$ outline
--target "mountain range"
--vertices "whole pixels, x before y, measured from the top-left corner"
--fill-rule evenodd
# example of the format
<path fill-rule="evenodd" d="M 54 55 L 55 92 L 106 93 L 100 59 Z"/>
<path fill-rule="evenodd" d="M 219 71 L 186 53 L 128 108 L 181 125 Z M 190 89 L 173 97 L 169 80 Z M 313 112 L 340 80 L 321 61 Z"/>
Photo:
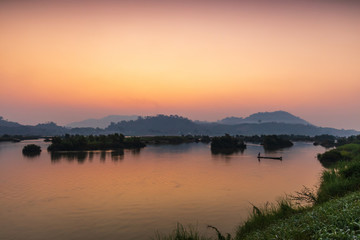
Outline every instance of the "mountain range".
<path fill-rule="evenodd" d="M 203 122 L 193 121 L 187 118 L 175 115 L 162 115 L 142 117 L 130 116 L 114 115 L 99 119 L 90 119 L 75 123 L 68 124 L 67 127 L 59 126 L 54 123 L 39 124 L 34 126 L 24 125 L 6 120 L 0 117 L 0 135 L 27 135 L 50 136 L 68 134 L 80 134 L 84 135 L 95 134 L 100 134 L 121 133 L 134 136 L 145 135 L 209 135 L 211 136 L 228 134 L 235 135 L 255 135 L 284 134 L 305 135 L 312 136 L 326 134 L 337 136 L 341 136 L 360 135 L 359 131 L 320 127 L 313 125 L 306 121 L 287 112 L 280 111 L 274 112 L 265 112 L 253 114 L 245 118 L 229 117 L 216 122 Z M 110 125 L 106 125 L 110 120 Z M 79 126 L 77 127 L 68 127 L 70 126 Z"/>
<path fill-rule="evenodd" d="M 253 114 L 245 118 L 237 117 L 228 117 L 218 121 L 218 123 L 223 124 L 233 125 L 247 123 L 267 123 L 271 122 L 274 123 L 279 123 L 298 124 L 311 125 L 310 123 L 302 119 L 287 112 L 283 111 L 275 111 L 273 112 L 261 112 Z"/>
<path fill-rule="evenodd" d="M 246 123 L 270 123 L 268 122 L 277 123 L 300 124 L 308 125 L 312 125 L 310 123 L 302 119 L 287 112 L 283 111 L 276 111 L 272 112 L 262 112 L 256 113 L 244 118 L 240 117 L 227 117 L 216 122 L 220 124 L 230 125 L 234 125 Z M 64 126 L 71 128 L 89 128 L 87 127 L 96 128 L 100 128 L 104 129 L 109 126 L 112 122 L 117 123 L 123 121 L 137 120 L 140 117 L 136 115 L 110 115 L 103 118 L 95 119 L 87 119 L 82 121 L 74 122 L 70 123 Z M 208 122 L 194 121 L 197 123 L 210 123 Z"/>

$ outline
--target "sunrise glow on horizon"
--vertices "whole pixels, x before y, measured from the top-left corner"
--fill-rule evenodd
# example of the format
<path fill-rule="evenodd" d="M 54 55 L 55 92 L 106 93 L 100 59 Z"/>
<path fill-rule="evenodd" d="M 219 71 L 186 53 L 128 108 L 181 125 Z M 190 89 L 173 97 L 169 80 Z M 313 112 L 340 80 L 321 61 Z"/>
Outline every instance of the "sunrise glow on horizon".
<path fill-rule="evenodd" d="M 1 1 L 0 6 L 0 115 L 12 121 L 31 124 L 48 121 L 64 124 L 89 118 L 103 117 L 110 114 L 131 115 L 178 114 L 192 119 L 213 121 L 228 116 L 244 117 L 255 112 L 284 110 L 299 116 L 316 125 L 360 130 L 360 69 L 359 65 L 360 47 L 360 5 L 349 1 L 334 2 L 330 1 L 276 1 L 272 3 L 261 1 L 83 1 L 74 4 L 69 1 Z"/>

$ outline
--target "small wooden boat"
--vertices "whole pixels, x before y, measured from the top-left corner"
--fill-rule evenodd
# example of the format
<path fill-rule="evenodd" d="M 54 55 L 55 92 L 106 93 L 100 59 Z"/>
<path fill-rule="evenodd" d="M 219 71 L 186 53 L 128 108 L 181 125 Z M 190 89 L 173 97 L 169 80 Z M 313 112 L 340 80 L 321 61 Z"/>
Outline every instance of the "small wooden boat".
<path fill-rule="evenodd" d="M 271 159 L 278 160 L 282 160 L 282 157 L 269 157 L 261 156 L 257 156 L 258 159 Z"/>

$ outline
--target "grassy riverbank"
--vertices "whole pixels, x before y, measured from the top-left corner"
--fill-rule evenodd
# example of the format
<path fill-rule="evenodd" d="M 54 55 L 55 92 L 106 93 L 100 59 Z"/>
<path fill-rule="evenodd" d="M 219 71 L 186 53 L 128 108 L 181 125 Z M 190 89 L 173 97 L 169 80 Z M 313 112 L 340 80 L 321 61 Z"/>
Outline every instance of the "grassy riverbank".
<path fill-rule="evenodd" d="M 267 206 L 260 208 L 253 206 L 253 212 L 249 217 L 237 230 L 233 237 L 219 232 L 214 229 L 214 238 L 207 238 L 203 237 L 197 232 L 193 230 L 188 231 L 179 224 L 176 230 L 171 234 L 164 236 L 158 236 L 154 239 L 174 239 L 178 240 L 217 239 L 223 240 L 238 239 L 360 239 L 360 144 L 356 143 L 344 145 L 318 156 L 319 160 L 328 168 L 322 173 L 321 181 L 319 189 L 315 192 L 307 188 L 273 205 Z M 297 204 L 300 201 L 310 203 L 306 206 Z"/>
<path fill-rule="evenodd" d="M 294 212 L 291 216 L 278 219 L 264 228 L 255 228 L 246 234 L 242 235 L 238 233 L 234 239 L 297 239 L 301 240 L 308 239 L 359 239 L 353 237 L 357 236 L 360 237 L 360 192 L 356 191 L 343 197 L 330 200 L 322 204 L 315 205 L 315 206 L 304 211 L 298 212 Z"/>

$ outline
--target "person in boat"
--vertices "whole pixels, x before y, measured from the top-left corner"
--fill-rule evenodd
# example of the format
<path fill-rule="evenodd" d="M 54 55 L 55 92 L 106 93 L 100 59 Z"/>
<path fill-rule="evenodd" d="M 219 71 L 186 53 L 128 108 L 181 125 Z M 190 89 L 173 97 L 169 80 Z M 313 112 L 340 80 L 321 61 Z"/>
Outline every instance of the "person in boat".
<path fill-rule="evenodd" d="M 260 151 L 258 154 L 258 158 L 260 158 Z"/>

